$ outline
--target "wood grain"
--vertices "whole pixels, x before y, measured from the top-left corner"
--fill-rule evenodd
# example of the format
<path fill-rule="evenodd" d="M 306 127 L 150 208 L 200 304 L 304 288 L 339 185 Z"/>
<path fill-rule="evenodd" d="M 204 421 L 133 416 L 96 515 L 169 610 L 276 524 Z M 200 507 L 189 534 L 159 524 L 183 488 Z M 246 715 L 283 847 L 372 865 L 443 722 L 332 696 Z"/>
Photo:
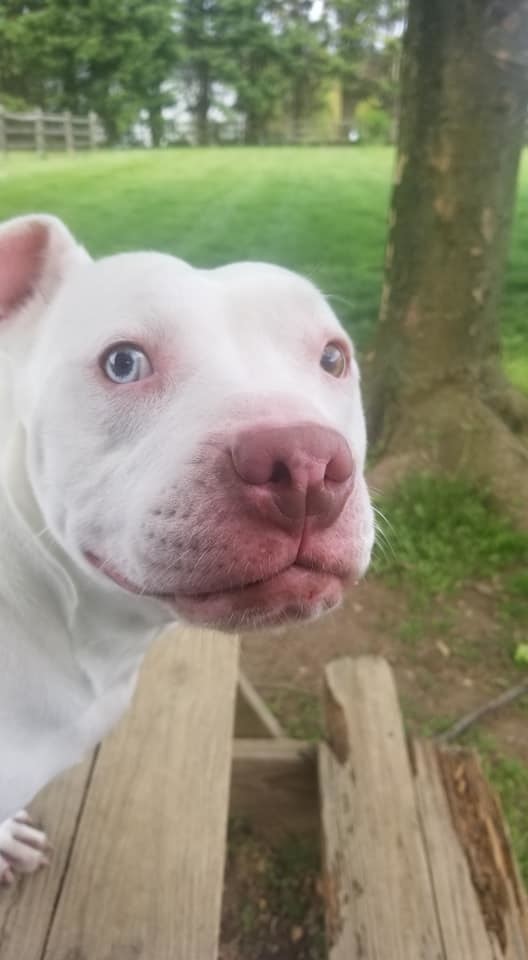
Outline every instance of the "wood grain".
<path fill-rule="evenodd" d="M 498 802 L 483 775 L 476 756 L 472 751 L 439 749 L 429 742 L 415 742 L 414 747 L 417 795 L 433 886 L 448 960 L 528 960 L 528 909 L 526 896 L 515 865 Z"/>
<path fill-rule="evenodd" d="M 35 876 L 17 877 L 15 884 L 9 888 L 0 888 L 0 960 L 41 960 L 56 902 L 61 892 L 76 829 L 92 765 L 92 756 L 81 765 L 67 772 L 46 787 L 28 808 L 36 823 L 44 828 L 53 847 L 50 867 L 41 869 Z"/>
<path fill-rule="evenodd" d="M 152 650 L 143 669 L 134 707 L 114 734 L 101 746 L 74 846 L 68 873 L 53 921 L 44 960 L 210 960 L 216 959 L 221 904 L 239 641 L 212 632 L 176 630 L 167 635 Z"/>
<path fill-rule="evenodd" d="M 327 910 L 329 960 L 445 960 L 419 821 L 412 775 L 393 678 L 388 664 L 380 658 L 363 657 L 356 660 L 346 659 L 332 662 L 326 669 L 326 726 L 329 742 L 320 745 L 319 764 L 324 850 L 324 882 Z"/>
<path fill-rule="evenodd" d="M 315 745 L 301 741 L 283 738 L 279 739 L 253 740 L 247 739 L 235 740 L 230 798 L 230 815 L 247 819 L 258 836 L 274 843 L 291 834 L 317 837 L 319 830 L 319 816 L 316 749 Z"/>

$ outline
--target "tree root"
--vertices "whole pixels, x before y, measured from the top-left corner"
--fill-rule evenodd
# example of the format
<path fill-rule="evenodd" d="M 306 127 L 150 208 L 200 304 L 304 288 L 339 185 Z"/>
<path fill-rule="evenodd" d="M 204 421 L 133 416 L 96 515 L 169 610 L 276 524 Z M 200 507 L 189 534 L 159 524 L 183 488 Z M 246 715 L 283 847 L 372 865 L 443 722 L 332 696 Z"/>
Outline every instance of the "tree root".
<path fill-rule="evenodd" d="M 399 484 L 408 474 L 420 472 L 442 473 L 448 476 L 464 476 L 477 487 L 486 489 L 520 527 L 528 530 L 528 426 L 526 434 L 522 429 L 525 419 L 528 425 L 528 399 L 513 389 L 483 396 L 475 391 L 447 387 L 392 411 L 390 429 L 386 431 L 381 456 L 368 472 L 368 481 L 374 487 L 384 492 Z"/>

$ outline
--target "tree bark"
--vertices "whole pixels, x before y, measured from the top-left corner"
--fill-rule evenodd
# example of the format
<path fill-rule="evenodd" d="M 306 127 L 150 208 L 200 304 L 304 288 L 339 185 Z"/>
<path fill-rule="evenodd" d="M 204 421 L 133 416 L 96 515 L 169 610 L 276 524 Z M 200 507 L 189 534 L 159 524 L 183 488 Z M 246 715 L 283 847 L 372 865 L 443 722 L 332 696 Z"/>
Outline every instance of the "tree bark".
<path fill-rule="evenodd" d="M 195 109 L 197 140 L 199 145 L 207 145 L 209 141 L 209 126 L 208 115 L 210 104 L 211 89 L 209 65 L 206 60 L 199 64 L 198 73 L 198 94 Z"/>
<path fill-rule="evenodd" d="M 375 452 L 383 458 L 464 470 L 479 479 L 486 478 L 501 497 L 509 499 L 509 480 L 497 479 L 497 472 L 528 470 L 528 451 L 522 436 L 528 422 L 528 402 L 510 388 L 501 374 L 498 302 L 502 285 L 528 101 L 528 0 L 410 0 L 402 63 L 400 127 L 379 327 L 367 368 L 369 429 Z"/>
<path fill-rule="evenodd" d="M 148 120 L 152 146 L 156 148 L 160 146 L 163 133 L 164 124 L 161 105 L 160 107 L 158 104 L 149 106 L 148 111 Z"/>

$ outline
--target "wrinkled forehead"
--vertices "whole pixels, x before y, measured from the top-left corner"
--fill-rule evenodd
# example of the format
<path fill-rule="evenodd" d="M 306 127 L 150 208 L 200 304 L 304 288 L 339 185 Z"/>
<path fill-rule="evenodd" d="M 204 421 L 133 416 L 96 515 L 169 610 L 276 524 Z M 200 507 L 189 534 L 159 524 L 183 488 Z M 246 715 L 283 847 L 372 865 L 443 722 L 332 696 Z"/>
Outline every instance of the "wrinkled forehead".
<path fill-rule="evenodd" d="M 183 341 L 187 349 L 204 348 L 217 341 L 235 343 L 238 350 L 256 345 L 297 343 L 301 340 L 313 340 L 342 331 L 332 311 L 322 296 L 310 282 L 292 272 L 266 264 L 240 263 L 208 271 L 195 269 L 175 258 L 156 254 L 122 254 L 84 265 L 67 280 L 41 329 L 39 352 L 60 349 L 61 356 L 80 357 L 102 350 L 112 342 L 122 341 L 167 340 L 167 346 Z"/>

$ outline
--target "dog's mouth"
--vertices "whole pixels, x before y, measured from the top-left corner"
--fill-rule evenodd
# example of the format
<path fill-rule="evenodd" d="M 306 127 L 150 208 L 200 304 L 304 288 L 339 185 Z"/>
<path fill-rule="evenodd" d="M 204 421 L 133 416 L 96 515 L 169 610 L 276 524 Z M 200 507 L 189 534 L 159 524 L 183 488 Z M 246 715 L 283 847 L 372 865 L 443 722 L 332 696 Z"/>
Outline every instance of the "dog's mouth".
<path fill-rule="evenodd" d="M 215 591 L 175 592 L 155 592 L 143 589 L 130 581 L 108 563 L 100 560 L 94 553 L 86 552 L 85 557 L 90 564 L 124 590 L 134 594 L 160 600 L 169 605 L 174 613 L 189 623 L 226 629 L 271 625 L 314 618 L 338 605 L 342 599 L 344 587 L 348 578 L 346 571 L 324 569 L 295 562 L 267 577 L 234 585 Z"/>

